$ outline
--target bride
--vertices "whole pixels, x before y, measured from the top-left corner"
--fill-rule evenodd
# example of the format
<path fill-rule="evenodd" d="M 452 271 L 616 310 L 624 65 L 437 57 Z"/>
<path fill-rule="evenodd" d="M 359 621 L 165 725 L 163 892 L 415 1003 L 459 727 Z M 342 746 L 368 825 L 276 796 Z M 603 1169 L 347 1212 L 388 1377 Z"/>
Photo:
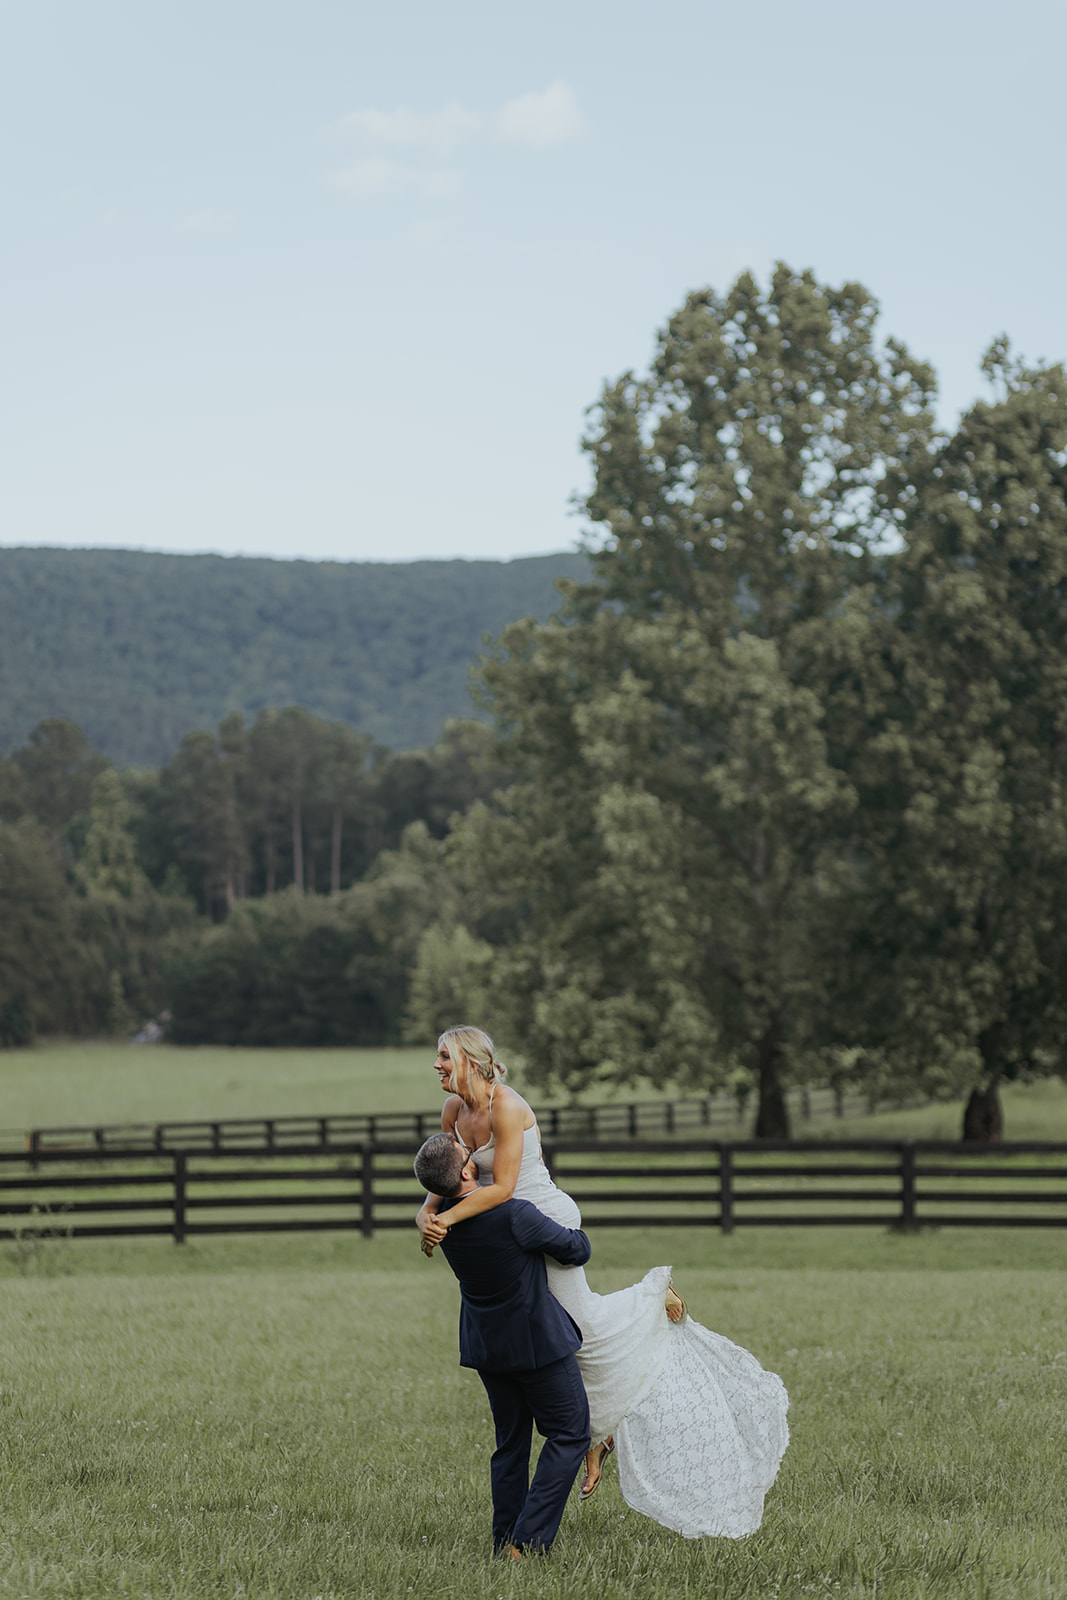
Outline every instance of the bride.
<path fill-rule="evenodd" d="M 670 1267 L 655 1267 L 638 1283 L 609 1295 L 598 1295 L 588 1285 L 583 1267 L 565 1267 L 546 1257 L 549 1288 L 578 1325 L 584 1342 L 577 1356 L 589 1403 L 592 1442 L 581 1490 L 583 1500 L 596 1490 L 607 1453 L 617 1448 L 621 1491 L 627 1504 L 686 1537 L 743 1537 L 760 1526 L 765 1494 L 773 1483 L 788 1440 L 786 1391 L 777 1375 L 764 1371 L 750 1353 L 693 1321 L 670 1282 Z M 479 1171 L 479 1188 L 438 1217 L 439 1197 L 428 1194 L 416 1220 L 427 1254 L 450 1227 L 516 1197 L 529 1201 L 554 1221 L 568 1228 L 580 1227 L 580 1212 L 573 1199 L 553 1183 L 543 1162 L 536 1117 L 526 1101 L 503 1081 L 506 1072 L 488 1035 L 473 1027 L 455 1027 L 441 1035 L 435 1069 L 448 1096 L 442 1111 L 442 1127 L 470 1149 Z"/>

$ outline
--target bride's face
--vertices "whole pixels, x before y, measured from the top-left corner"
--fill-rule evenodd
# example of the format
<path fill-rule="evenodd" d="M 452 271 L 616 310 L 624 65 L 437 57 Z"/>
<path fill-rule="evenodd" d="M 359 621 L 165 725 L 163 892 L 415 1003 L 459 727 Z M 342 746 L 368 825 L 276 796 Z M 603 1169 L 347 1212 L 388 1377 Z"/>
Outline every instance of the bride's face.
<path fill-rule="evenodd" d="M 438 1052 L 435 1064 L 435 1070 L 438 1074 L 442 1090 L 447 1093 L 462 1092 L 461 1079 L 463 1063 L 455 1068 L 446 1048 L 442 1047 Z"/>

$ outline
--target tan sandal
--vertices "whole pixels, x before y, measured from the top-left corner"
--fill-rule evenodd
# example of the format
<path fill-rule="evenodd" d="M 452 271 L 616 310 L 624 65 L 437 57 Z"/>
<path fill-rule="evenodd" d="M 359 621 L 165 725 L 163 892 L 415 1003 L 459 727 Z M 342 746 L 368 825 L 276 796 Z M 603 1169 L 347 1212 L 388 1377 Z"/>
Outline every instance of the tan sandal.
<path fill-rule="evenodd" d="M 579 1498 L 584 1501 L 591 1497 L 598 1487 L 601 1480 L 603 1465 L 607 1455 L 613 1452 L 615 1448 L 613 1436 L 609 1435 L 605 1440 L 588 1451 L 586 1457 L 586 1469 L 582 1481 Z"/>

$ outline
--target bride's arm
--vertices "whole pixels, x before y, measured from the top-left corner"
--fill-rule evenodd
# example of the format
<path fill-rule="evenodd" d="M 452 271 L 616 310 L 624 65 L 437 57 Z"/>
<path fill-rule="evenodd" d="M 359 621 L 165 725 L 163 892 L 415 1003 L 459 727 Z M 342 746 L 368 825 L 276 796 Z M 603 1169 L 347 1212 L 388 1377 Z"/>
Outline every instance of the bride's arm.
<path fill-rule="evenodd" d="M 428 1192 L 415 1220 L 421 1238 L 425 1240 L 427 1222 L 435 1217 L 441 1203 L 441 1197 Z M 442 1131 L 453 1133 L 461 1102 L 458 1096 L 449 1096 L 442 1109 Z"/>
<path fill-rule="evenodd" d="M 428 1217 L 424 1239 L 439 1244 L 449 1226 L 494 1208 L 512 1198 L 517 1182 L 522 1158 L 524 1103 L 517 1095 L 508 1095 L 506 1099 L 499 1099 L 493 1111 L 491 1127 L 494 1144 L 493 1182 L 464 1197 L 442 1217 Z"/>

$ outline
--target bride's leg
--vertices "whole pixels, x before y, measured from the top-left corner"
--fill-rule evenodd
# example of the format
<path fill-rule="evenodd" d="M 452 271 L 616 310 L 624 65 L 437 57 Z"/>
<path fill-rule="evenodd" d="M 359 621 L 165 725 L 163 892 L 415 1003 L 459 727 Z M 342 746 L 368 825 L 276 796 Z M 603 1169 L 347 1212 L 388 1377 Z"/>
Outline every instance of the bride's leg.
<path fill-rule="evenodd" d="M 596 1331 L 597 1309 L 603 1297 L 592 1290 L 588 1284 L 583 1266 L 564 1266 L 546 1256 L 548 1284 L 551 1293 L 577 1324 L 585 1340 L 593 1337 Z"/>

